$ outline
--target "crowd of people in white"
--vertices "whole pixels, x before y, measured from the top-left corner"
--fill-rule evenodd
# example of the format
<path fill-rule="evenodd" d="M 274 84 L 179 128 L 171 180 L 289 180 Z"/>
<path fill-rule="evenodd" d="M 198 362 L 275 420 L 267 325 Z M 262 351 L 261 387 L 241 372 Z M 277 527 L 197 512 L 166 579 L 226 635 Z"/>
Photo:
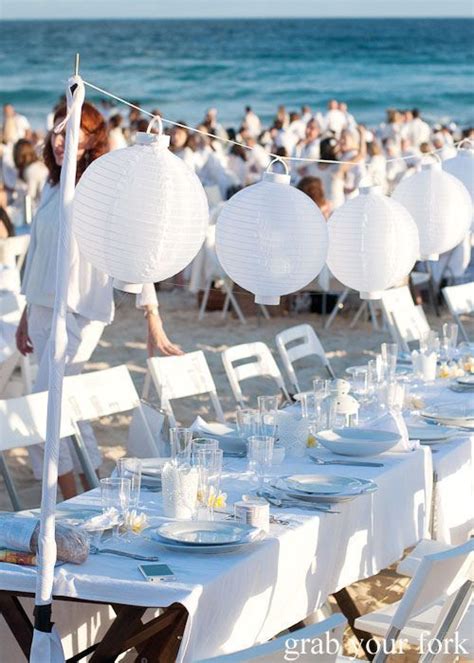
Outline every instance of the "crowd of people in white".
<path fill-rule="evenodd" d="M 366 177 L 389 194 L 400 180 L 416 172 L 426 154 L 436 150 L 442 160 L 455 156 L 454 142 L 464 137 L 474 137 L 474 127 L 461 130 L 453 123 L 429 125 L 417 110 L 387 110 L 386 121 L 371 129 L 358 123 L 346 104 L 333 99 L 328 102 L 326 112 L 314 111 L 306 105 L 298 112 L 288 112 L 284 106 L 280 106 L 273 121 L 266 127 L 251 107 L 247 106 L 238 129 L 226 128 L 219 122 L 217 109 L 210 108 L 195 132 L 180 126 L 170 126 L 171 150 L 194 170 L 205 187 L 217 188 L 223 201 L 238 189 L 258 181 L 272 158 L 269 153 L 302 160 L 288 162 L 293 183 L 309 193 L 327 216 L 347 199 L 357 194 L 360 183 Z M 1 179 L 0 208 L 7 210 L 14 226 L 30 220 L 48 173 L 40 157 L 44 138 L 43 132 L 33 131 L 27 118 L 15 110 L 11 104 L 5 104 L 1 149 Z M 115 106 L 104 100 L 100 109 L 108 124 L 110 150 L 119 149 L 133 143 L 136 132 L 146 130 L 149 120 L 133 107 L 125 118 Z M 46 129 L 51 130 L 54 111 L 46 119 Z M 319 159 L 332 163 L 315 163 L 307 160 Z M 241 144 L 226 143 L 218 138 L 229 139 Z M 0 227 L 0 235 L 7 233 L 6 227 Z"/>

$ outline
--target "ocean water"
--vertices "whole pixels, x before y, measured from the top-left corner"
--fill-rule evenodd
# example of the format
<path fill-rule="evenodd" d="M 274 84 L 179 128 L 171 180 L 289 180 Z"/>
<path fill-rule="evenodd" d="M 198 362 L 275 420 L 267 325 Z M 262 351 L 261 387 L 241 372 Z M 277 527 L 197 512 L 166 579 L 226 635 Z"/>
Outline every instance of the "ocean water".
<path fill-rule="evenodd" d="M 304 103 L 316 110 L 323 108 L 331 96 L 346 101 L 358 120 L 373 126 L 384 119 L 384 110 L 389 107 L 420 107 L 429 120 L 452 119 L 464 126 L 474 124 L 474 19 L 303 19 L 238 20 L 3 21 L 0 53 L 0 101 L 12 103 L 39 128 L 44 126 L 45 115 L 63 91 L 66 79 L 72 70 L 74 52 L 81 53 L 81 74 L 84 78 L 125 98 L 138 101 L 147 109 L 159 108 L 169 118 L 196 124 L 208 106 L 216 106 L 224 126 L 235 126 L 242 116 L 244 106 L 249 103 L 266 122 L 273 118 L 277 104 L 285 104 L 290 111 Z M 88 91 L 88 98 L 96 101 L 101 97 Z"/>

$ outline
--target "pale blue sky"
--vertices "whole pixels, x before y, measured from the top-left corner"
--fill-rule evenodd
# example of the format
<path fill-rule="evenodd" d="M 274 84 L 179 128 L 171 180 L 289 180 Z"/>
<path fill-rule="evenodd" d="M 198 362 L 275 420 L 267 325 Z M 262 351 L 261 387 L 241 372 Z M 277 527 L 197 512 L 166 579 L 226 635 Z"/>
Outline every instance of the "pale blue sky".
<path fill-rule="evenodd" d="M 26 18 L 178 18 L 239 17 L 337 17 L 352 16 L 356 17 L 385 16 L 411 17 L 416 16 L 436 17 L 447 16 L 473 16 L 473 0 L 233 0 L 54 0 L 0 0 L 0 16 L 7 19 Z"/>

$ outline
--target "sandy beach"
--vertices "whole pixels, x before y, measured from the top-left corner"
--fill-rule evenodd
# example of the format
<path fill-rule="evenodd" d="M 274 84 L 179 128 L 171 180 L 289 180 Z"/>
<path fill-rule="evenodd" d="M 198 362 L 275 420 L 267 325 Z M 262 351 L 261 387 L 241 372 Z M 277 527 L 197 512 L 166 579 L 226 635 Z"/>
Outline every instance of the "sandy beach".
<path fill-rule="evenodd" d="M 343 376 L 346 367 L 366 361 L 368 356 L 377 351 L 381 343 L 388 338 L 387 332 L 374 332 L 370 323 L 359 321 L 355 329 L 348 329 L 354 310 L 340 313 L 329 330 L 323 330 L 324 317 L 313 314 L 303 314 L 275 317 L 270 320 L 259 320 L 255 317 L 248 317 L 246 326 L 231 317 L 223 321 L 220 312 L 209 312 L 199 323 L 195 296 L 186 291 L 176 289 L 159 293 L 161 312 L 168 335 L 186 351 L 203 350 L 209 363 L 226 416 L 231 420 L 235 413 L 235 403 L 223 367 L 220 354 L 226 347 L 240 343 L 258 340 L 265 341 L 275 353 L 274 334 L 292 325 L 308 322 L 314 326 L 327 352 L 337 376 Z M 129 369 L 140 394 L 145 376 L 146 350 L 145 338 L 146 330 L 142 312 L 136 309 L 126 295 L 117 306 L 115 321 L 106 329 L 97 349 L 88 365 L 86 370 L 97 370 L 125 363 Z M 407 581 L 396 574 L 395 569 L 391 568 L 368 580 L 357 583 L 350 588 L 362 612 L 366 612 L 385 602 L 392 602 L 400 598 Z M 117 458 L 124 455 L 130 416 L 126 414 L 104 419 L 94 425 L 103 456 L 102 476 L 109 476 Z M 40 498 L 40 483 L 33 478 L 26 450 L 20 449 L 12 451 L 8 461 L 21 498 L 27 507 L 38 506 Z M 175 411 L 178 419 L 185 424 L 191 423 L 197 413 L 209 418 L 207 399 L 190 399 L 176 405 Z M 301 363 L 301 376 L 307 386 L 315 374 L 323 374 L 320 366 L 309 360 Z M 12 508 L 3 486 L 0 492 L 0 509 Z M 440 329 L 447 316 L 438 317 L 430 316 L 429 323 L 435 329 Z M 354 655 L 358 652 L 354 638 L 347 637 L 346 653 Z M 269 386 L 255 383 L 247 391 L 254 396 L 259 393 L 261 387 L 269 393 Z M 397 657 L 397 661 L 409 663 L 417 661 L 415 653 Z"/>

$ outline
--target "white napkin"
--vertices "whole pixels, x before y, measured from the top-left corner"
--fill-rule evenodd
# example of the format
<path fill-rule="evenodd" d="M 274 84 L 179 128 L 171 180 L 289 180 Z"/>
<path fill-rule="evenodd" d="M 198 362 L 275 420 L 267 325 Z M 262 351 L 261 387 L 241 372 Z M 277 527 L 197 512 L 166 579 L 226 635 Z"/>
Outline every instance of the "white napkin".
<path fill-rule="evenodd" d="M 372 419 L 364 419 L 364 428 L 391 432 L 399 434 L 401 437 L 400 441 L 389 451 L 396 452 L 407 452 L 419 447 L 419 441 L 410 440 L 407 427 L 401 412 L 394 410 L 389 410 L 382 414 L 375 415 Z"/>
<path fill-rule="evenodd" d="M 436 353 L 427 354 L 413 350 L 411 354 L 414 372 L 420 375 L 424 381 L 432 381 L 436 378 L 437 358 Z"/>
<path fill-rule="evenodd" d="M 201 416 L 197 416 L 190 428 L 193 432 L 200 433 L 207 435 L 213 435 L 221 437 L 227 435 L 233 437 L 237 437 L 237 431 L 233 427 L 217 422 L 207 423 Z"/>
<path fill-rule="evenodd" d="M 90 532 L 102 530 L 102 531 L 113 528 L 115 526 L 120 524 L 121 520 L 118 510 L 113 507 L 105 512 L 88 519 L 81 524 L 81 528 Z"/>

